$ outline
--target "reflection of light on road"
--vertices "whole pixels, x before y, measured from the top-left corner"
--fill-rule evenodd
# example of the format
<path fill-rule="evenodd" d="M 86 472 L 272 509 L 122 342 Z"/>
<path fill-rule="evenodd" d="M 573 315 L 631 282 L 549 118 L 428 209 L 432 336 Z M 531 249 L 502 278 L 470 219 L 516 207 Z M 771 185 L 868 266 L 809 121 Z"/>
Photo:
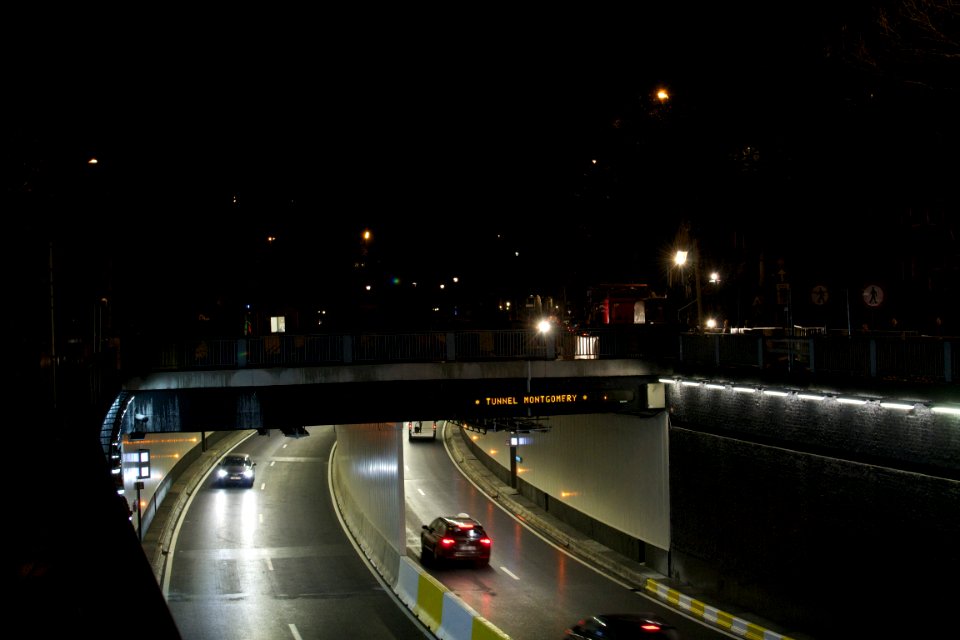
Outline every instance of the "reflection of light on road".
<path fill-rule="evenodd" d="M 555 586 L 556 586 L 558 596 L 565 597 L 567 588 L 567 562 L 568 556 L 564 553 L 561 552 L 557 554 L 557 574 Z"/>
<path fill-rule="evenodd" d="M 261 521 L 259 510 L 259 498 L 257 490 L 225 488 L 214 492 L 212 504 L 212 517 L 214 529 L 218 532 L 221 539 L 246 547 L 252 547 L 255 534 Z"/>
<path fill-rule="evenodd" d="M 227 493 L 223 490 L 215 492 L 213 501 L 214 507 L 213 512 L 218 524 L 220 524 L 226 509 L 227 499 Z"/>
<path fill-rule="evenodd" d="M 523 554 L 522 535 L 523 537 L 523 528 L 519 523 L 515 523 L 513 527 L 513 553 L 515 562 L 520 562 Z"/>
<path fill-rule="evenodd" d="M 495 600 L 488 589 L 480 593 L 479 603 L 475 602 L 470 605 L 478 611 L 482 617 L 489 619 L 494 614 L 493 607 Z"/>
<path fill-rule="evenodd" d="M 256 532 L 259 520 L 258 507 L 258 496 L 256 491 L 245 491 L 242 499 L 240 519 L 240 529 L 243 543 L 253 544 L 253 537 Z"/>

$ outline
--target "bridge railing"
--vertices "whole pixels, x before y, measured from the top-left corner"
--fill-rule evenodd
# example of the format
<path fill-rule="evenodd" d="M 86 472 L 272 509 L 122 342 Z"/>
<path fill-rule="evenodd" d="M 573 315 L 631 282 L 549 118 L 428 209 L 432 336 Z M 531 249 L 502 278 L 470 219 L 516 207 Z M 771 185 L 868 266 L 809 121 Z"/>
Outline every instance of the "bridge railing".
<path fill-rule="evenodd" d="M 480 330 L 299 335 L 281 334 L 241 338 L 199 338 L 155 344 L 137 354 L 141 372 L 180 370 L 339 365 L 402 362 L 445 362 L 499 360 L 610 359 L 636 358 L 662 364 L 665 368 L 704 371 L 780 372 L 784 373 L 928 383 L 954 383 L 960 366 L 960 348 L 954 348 L 959 339 L 908 335 L 833 335 L 811 332 L 787 335 L 782 331 L 760 331 L 745 333 L 681 333 L 662 327 L 640 325 L 548 334 L 527 330 Z"/>
<path fill-rule="evenodd" d="M 816 335 L 801 337 L 789 337 L 781 335 L 681 334 L 677 364 L 688 369 L 711 370 L 748 370 L 827 377 L 916 383 L 955 384 L 960 360 L 960 339 L 923 336 L 861 335 L 848 336 Z"/>

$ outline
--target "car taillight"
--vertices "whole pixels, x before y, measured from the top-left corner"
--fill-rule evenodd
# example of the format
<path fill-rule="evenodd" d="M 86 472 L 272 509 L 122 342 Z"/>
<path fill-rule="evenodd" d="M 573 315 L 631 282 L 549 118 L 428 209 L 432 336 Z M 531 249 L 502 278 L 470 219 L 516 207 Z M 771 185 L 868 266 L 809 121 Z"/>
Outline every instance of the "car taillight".
<path fill-rule="evenodd" d="M 641 625 L 641 629 L 646 632 L 657 633 L 661 631 L 661 626 L 655 623 L 650 622 L 646 622 Z"/>
<path fill-rule="evenodd" d="M 440 544 L 448 547 L 453 545 L 456 543 L 455 539 L 449 537 L 445 537 L 440 539 Z"/>
<path fill-rule="evenodd" d="M 492 540 L 488 537 L 484 537 L 479 540 L 479 541 L 481 545 L 487 546 L 491 546 L 492 544 Z"/>

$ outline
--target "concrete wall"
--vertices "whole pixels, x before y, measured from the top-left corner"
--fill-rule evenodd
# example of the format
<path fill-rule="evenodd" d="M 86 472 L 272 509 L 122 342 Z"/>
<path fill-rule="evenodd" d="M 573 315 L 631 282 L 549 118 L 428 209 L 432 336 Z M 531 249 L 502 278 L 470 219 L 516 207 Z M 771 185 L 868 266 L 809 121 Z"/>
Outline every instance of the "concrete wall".
<path fill-rule="evenodd" d="M 925 628 L 952 606 L 937 600 L 947 593 L 934 587 L 960 570 L 960 418 L 935 414 L 921 404 L 911 411 L 883 409 L 878 402 L 848 406 L 833 399 L 803 400 L 798 393 L 780 396 L 675 384 L 669 388 L 672 522 L 671 577 L 711 588 L 727 600 L 788 623 L 792 621 L 832 638 L 845 629 L 853 633 L 884 632 L 890 606 L 919 617 Z"/>
<path fill-rule="evenodd" d="M 368 557 L 388 583 L 395 584 L 399 571 L 399 558 L 405 554 L 405 517 L 401 423 L 377 423 L 336 426 L 337 447 L 332 480 L 344 519 Z"/>
<path fill-rule="evenodd" d="M 587 516 L 592 521 L 664 550 L 670 549 L 670 501 L 666 412 L 652 417 L 643 417 L 615 414 L 555 416 L 546 421 L 547 431 L 519 435 L 520 443 L 515 452 L 523 459 L 517 465 L 517 478 L 537 491 L 528 496 L 555 515 L 563 509 L 569 512 L 568 521 L 577 513 Z M 469 433 L 474 446 L 499 465 L 498 475 L 505 481 L 509 480 L 510 452 L 507 432 Z"/>

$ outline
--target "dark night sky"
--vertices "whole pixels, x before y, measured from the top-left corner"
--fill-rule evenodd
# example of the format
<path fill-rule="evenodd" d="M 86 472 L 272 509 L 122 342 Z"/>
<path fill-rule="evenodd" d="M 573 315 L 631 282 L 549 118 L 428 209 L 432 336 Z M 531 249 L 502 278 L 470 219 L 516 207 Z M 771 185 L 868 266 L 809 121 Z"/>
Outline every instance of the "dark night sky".
<path fill-rule="evenodd" d="M 932 44 L 904 28 L 901 41 L 883 38 L 870 7 L 842 12 L 828 4 L 771 8 L 762 2 L 720 7 L 518 15 L 432 16 L 323 17 L 265 16 L 255 27 L 199 21 L 182 24 L 161 18 L 149 31 L 125 30 L 19 39 L 6 46 L 5 193 L 16 201 L 28 185 L 40 214 L 20 221 L 28 234 L 105 242 L 123 264 L 166 279 L 218 280 L 251 266 L 249 251 L 268 231 L 282 239 L 288 254 L 304 256 L 316 272 L 356 250 L 360 228 L 373 227 L 383 258 L 421 272 L 444 266 L 454 272 L 501 273 L 506 245 L 522 247 L 540 266 L 530 280 L 658 280 L 663 254 L 683 221 L 690 221 L 707 248 L 729 249 L 735 234 L 753 250 L 790 256 L 796 265 L 857 248 L 857 265 L 887 260 L 888 229 L 909 209 L 956 212 L 957 69 L 937 61 L 957 40 Z M 651 94 L 660 85 L 671 91 L 669 107 L 658 106 Z M 99 166 L 76 168 L 89 153 L 100 158 Z M 867 50 L 874 67 L 852 55 Z M 906 45 L 927 47 L 922 57 Z"/>

